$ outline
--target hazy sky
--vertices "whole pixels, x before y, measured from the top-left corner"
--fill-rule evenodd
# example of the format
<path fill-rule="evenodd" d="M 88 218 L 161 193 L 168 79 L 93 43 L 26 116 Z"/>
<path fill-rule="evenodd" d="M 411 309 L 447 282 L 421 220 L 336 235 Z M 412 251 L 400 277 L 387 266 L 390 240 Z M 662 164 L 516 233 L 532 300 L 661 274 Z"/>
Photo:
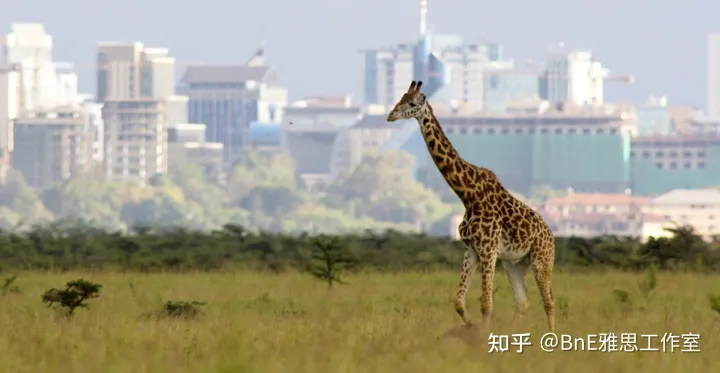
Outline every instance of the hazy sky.
<path fill-rule="evenodd" d="M 93 93 L 95 84 L 93 69 L 96 42 L 103 40 L 142 41 L 151 46 L 168 47 L 178 62 L 178 76 L 190 62 L 227 64 L 243 63 L 258 46 L 262 34 L 267 37 L 267 57 L 289 88 L 292 100 L 310 94 L 334 94 L 351 93 L 356 101 L 360 99 L 362 77 L 360 49 L 413 40 L 418 35 L 419 0 L 52 0 L 1 0 L 0 5 L 0 24 L 6 33 L 12 22 L 42 22 L 54 39 L 55 59 L 74 62 L 78 67 L 83 92 Z M 720 3 L 708 0 L 607 0 L 603 1 L 571 0 L 430 0 L 428 24 L 436 33 L 455 33 L 472 40 L 493 40 L 504 44 L 506 56 L 520 60 L 530 57 L 539 62 L 550 42 L 564 41 L 568 46 L 590 48 L 612 72 L 636 74 L 636 84 L 609 83 L 606 93 L 608 99 L 644 100 L 649 94 L 668 94 L 671 103 L 705 106 L 705 38 L 707 33 L 719 30 Z"/>

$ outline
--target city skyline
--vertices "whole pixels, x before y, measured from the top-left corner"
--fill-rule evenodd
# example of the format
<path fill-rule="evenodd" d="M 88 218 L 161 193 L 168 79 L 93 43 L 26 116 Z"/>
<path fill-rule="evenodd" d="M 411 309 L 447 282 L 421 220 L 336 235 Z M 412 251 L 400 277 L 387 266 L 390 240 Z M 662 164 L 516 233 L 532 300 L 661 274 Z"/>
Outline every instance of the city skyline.
<path fill-rule="evenodd" d="M 296 100 L 306 96 L 350 93 L 356 103 L 362 96 L 362 57 L 357 50 L 414 41 L 418 35 L 419 9 L 418 0 L 404 0 L 390 6 L 372 0 L 341 5 L 325 0 L 311 0 L 300 5 L 281 0 L 255 4 L 244 2 L 230 4 L 221 0 L 199 3 L 188 1 L 174 1 L 168 22 L 150 20 L 148 15 L 157 13 L 163 3 L 142 4 L 144 12 L 135 11 L 142 5 L 135 0 L 124 2 L 122 8 L 111 5 L 102 8 L 86 0 L 70 0 L 59 4 L 41 0 L 19 3 L 0 15 L 0 21 L 7 30 L 12 22 L 42 22 L 54 40 L 54 60 L 74 62 L 80 79 L 80 92 L 95 92 L 94 52 L 98 42 L 114 40 L 129 42 L 137 41 L 168 48 L 177 60 L 176 79 L 190 64 L 241 64 L 265 38 L 268 59 L 290 91 L 290 100 Z M 688 105 L 705 108 L 706 37 L 712 30 L 712 5 L 705 5 L 696 0 L 673 6 L 669 1 L 654 2 L 652 8 L 636 4 L 615 5 L 615 0 L 590 15 L 580 3 L 561 0 L 540 4 L 517 0 L 494 5 L 488 11 L 459 0 L 449 0 L 441 4 L 431 1 L 429 5 L 428 27 L 438 33 L 458 34 L 469 40 L 485 40 L 501 43 L 509 57 L 519 61 L 531 57 L 540 67 L 544 51 L 551 43 L 562 41 L 570 48 L 588 48 L 614 73 L 634 74 L 637 78 L 635 86 L 607 85 L 607 100 L 631 100 L 640 104 L 651 94 L 668 96 L 671 105 Z M 72 8 L 83 26 L 57 15 Z M 515 11 L 522 5 L 534 19 Z M 613 25 L 614 31 L 600 25 L 603 21 Z M 253 14 L 249 17 L 232 18 L 234 14 Z M 643 27 L 635 27 L 638 19 L 643 19 Z M 194 24 L 191 28 L 177 27 L 183 24 Z M 519 32 L 512 24 L 525 26 Z M 682 66 L 683 74 L 672 73 Z M 208 14 L 199 16 L 198 10 L 205 10 Z"/>

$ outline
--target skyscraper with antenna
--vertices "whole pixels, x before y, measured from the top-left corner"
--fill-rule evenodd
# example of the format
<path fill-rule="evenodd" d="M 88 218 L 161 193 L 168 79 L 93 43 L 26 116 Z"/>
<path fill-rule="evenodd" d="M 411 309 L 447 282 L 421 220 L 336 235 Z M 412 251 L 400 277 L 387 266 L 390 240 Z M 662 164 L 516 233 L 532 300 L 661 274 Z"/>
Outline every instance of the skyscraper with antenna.
<path fill-rule="evenodd" d="M 418 36 L 413 42 L 401 43 L 386 47 L 362 50 L 364 58 L 364 91 L 363 100 L 365 104 L 381 105 L 387 107 L 394 104 L 402 95 L 407 87 L 407 82 L 413 80 L 421 80 L 425 82 L 424 91 L 439 106 L 455 102 L 478 111 L 483 106 L 482 93 L 482 75 L 477 73 L 490 60 L 499 58 L 497 45 L 485 43 L 468 43 L 462 37 L 455 35 L 436 35 L 428 25 L 428 0 L 418 0 Z"/>
<path fill-rule="evenodd" d="M 428 0 L 419 0 L 418 27 L 419 34 L 414 41 L 381 48 L 362 50 L 364 58 L 364 91 L 363 100 L 366 105 L 374 105 L 389 110 L 402 96 L 407 89 L 408 82 L 412 80 L 423 80 L 423 91 L 438 111 L 447 110 L 480 111 L 484 104 L 484 85 L 482 71 L 488 62 L 502 58 L 499 46 L 491 43 L 470 43 L 456 35 L 435 34 L 428 24 Z M 427 153 L 416 123 L 407 121 L 384 146 L 382 150 L 395 149 L 400 148 L 418 157 L 427 158 Z M 425 159 L 418 159 L 417 166 Z"/>

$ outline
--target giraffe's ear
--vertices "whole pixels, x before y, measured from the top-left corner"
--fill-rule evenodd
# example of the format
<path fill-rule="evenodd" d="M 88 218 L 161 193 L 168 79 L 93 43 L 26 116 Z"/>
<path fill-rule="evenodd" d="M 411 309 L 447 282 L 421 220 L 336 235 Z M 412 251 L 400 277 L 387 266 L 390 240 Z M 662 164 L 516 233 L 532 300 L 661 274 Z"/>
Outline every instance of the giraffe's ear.
<path fill-rule="evenodd" d="M 409 87 L 407 92 L 410 93 L 414 91 L 416 86 L 416 82 L 414 81 L 412 81 Z"/>

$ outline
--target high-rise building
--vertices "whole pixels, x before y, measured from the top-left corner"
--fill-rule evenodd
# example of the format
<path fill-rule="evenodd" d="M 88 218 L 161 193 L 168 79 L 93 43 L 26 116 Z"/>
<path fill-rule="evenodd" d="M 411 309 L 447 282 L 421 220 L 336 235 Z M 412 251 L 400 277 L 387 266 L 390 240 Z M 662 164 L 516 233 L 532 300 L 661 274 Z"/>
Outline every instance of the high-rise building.
<path fill-rule="evenodd" d="M 21 79 L 21 109 L 31 112 L 38 110 L 50 109 L 57 105 L 57 79 L 55 65 L 52 60 L 52 51 L 53 43 L 52 36 L 46 33 L 44 26 L 39 23 L 13 23 L 9 34 L 0 37 L 0 65 L 18 65 Z"/>
<path fill-rule="evenodd" d="M 175 59 L 169 56 L 169 51 L 165 48 L 147 48 L 141 43 L 103 42 L 98 44 L 97 57 L 97 93 L 96 98 L 98 102 L 103 102 L 107 99 L 118 100 L 141 98 L 154 98 L 161 99 L 175 93 Z"/>
<path fill-rule="evenodd" d="M 579 51 L 563 52 L 551 52 L 547 57 L 546 71 L 540 76 L 540 98 L 553 102 L 571 103 L 577 105 L 602 105 L 604 100 L 604 91 L 603 82 L 609 71 L 602 67 L 601 63 L 594 60 L 591 51 Z"/>
<path fill-rule="evenodd" d="M 461 37 L 453 35 L 433 35 L 427 26 L 428 0 L 419 0 L 419 39 L 415 42 L 398 44 L 388 48 L 362 50 L 364 57 L 364 105 L 382 105 L 387 110 L 399 100 L 406 91 L 410 80 L 422 80 L 425 94 L 435 102 L 452 106 L 463 106 L 472 111 L 480 111 L 483 107 L 483 71 L 488 62 L 499 61 L 502 57 L 502 47 L 495 43 L 468 43 Z"/>
<path fill-rule="evenodd" d="M 10 164 L 11 156 L 14 146 L 14 121 L 20 111 L 20 100 L 21 88 L 20 73 L 17 68 L 17 66 L 11 67 L 0 65 L 0 183 L 4 183 Z"/>
<path fill-rule="evenodd" d="M 15 148 L 12 159 L 13 168 L 22 173 L 30 186 L 40 188 L 44 188 L 66 179 L 79 170 L 87 170 L 90 164 L 92 149 L 92 137 L 91 128 L 83 111 L 74 107 L 68 106 L 46 111 L 31 112 L 27 111 L 15 121 Z"/>
<path fill-rule="evenodd" d="M 57 85 L 57 90 L 56 105 L 71 105 L 79 103 L 81 102 L 78 92 L 78 76 L 72 63 L 61 62 L 54 63 L 56 73 Z"/>
<path fill-rule="evenodd" d="M 102 115 L 104 122 L 104 166 L 107 179 L 111 181 L 128 181 L 145 185 L 153 175 L 167 172 L 168 163 L 167 150 L 167 140 L 166 101 L 150 98 L 136 98 L 134 99 L 114 100 L 106 99 L 102 111 Z"/>
<path fill-rule="evenodd" d="M 374 49 L 361 51 L 364 55 L 364 88 L 364 103 L 380 105 L 387 107 L 394 105 L 407 90 L 408 82 L 414 79 L 413 70 L 413 46 L 407 43 L 403 43 L 390 48 Z"/>
<path fill-rule="evenodd" d="M 132 43 L 102 42 L 98 44 L 97 57 L 97 88 L 96 101 L 103 102 L 107 99 L 119 100 L 126 99 L 133 99 L 141 97 L 140 91 L 141 85 L 140 63 L 143 44 L 138 42 Z"/>
<path fill-rule="evenodd" d="M 436 102 L 451 105 L 464 105 L 478 111 L 483 107 L 483 70 L 493 56 L 500 54 L 497 44 L 478 44 L 465 42 L 463 38 L 452 35 L 440 35 L 434 36 L 428 32 L 420 37 L 417 43 L 404 43 L 388 48 L 372 49 L 361 51 L 364 55 L 364 104 L 384 105 L 388 109 L 398 101 L 407 90 L 409 82 L 413 80 L 422 80 L 424 84 L 424 92 Z"/>
<path fill-rule="evenodd" d="M 167 48 L 144 48 L 142 53 L 141 82 L 141 97 L 163 98 L 175 94 L 175 59 L 169 56 L 169 52 Z"/>
<path fill-rule="evenodd" d="M 284 109 L 287 105 L 287 89 L 282 86 L 276 74 L 265 61 L 263 48 L 260 48 L 245 65 L 217 66 L 188 66 L 179 83 L 178 91 L 189 97 L 188 106 L 188 122 L 206 124 L 206 141 L 223 144 L 224 163 L 227 168 L 236 161 L 242 149 L 249 145 L 248 130 L 251 122 L 280 123 L 283 119 Z"/>
<path fill-rule="evenodd" d="M 707 92 L 706 97 L 706 109 L 708 116 L 720 118 L 720 33 L 715 33 L 708 35 L 706 49 L 706 88 Z"/>
<path fill-rule="evenodd" d="M 104 124 L 102 116 L 102 110 L 103 104 L 95 102 L 89 95 L 80 95 L 79 100 L 81 101 L 80 105 L 84 111 L 86 113 L 93 137 L 92 142 L 92 160 L 96 162 L 102 162 L 104 155 Z"/>
<path fill-rule="evenodd" d="M 16 67 L 0 66 L 0 151 L 2 151 L 4 156 L 8 156 L 13 150 L 13 121 L 19 114 L 21 107 L 21 85 L 19 69 Z"/>
<path fill-rule="evenodd" d="M 545 70 L 539 77 L 539 90 L 540 98 L 555 103 L 567 103 L 579 106 L 600 106 L 604 104 L 604 81 L 616 81 L 627 84 L 633 84 L 635 80 L 633 75 L 619 75 L 613 74 L 596 59 L 590 50 L 580 50 L 568 51 L 561 42 L 558 47 L 550 51 L 547 55 Z"/>

